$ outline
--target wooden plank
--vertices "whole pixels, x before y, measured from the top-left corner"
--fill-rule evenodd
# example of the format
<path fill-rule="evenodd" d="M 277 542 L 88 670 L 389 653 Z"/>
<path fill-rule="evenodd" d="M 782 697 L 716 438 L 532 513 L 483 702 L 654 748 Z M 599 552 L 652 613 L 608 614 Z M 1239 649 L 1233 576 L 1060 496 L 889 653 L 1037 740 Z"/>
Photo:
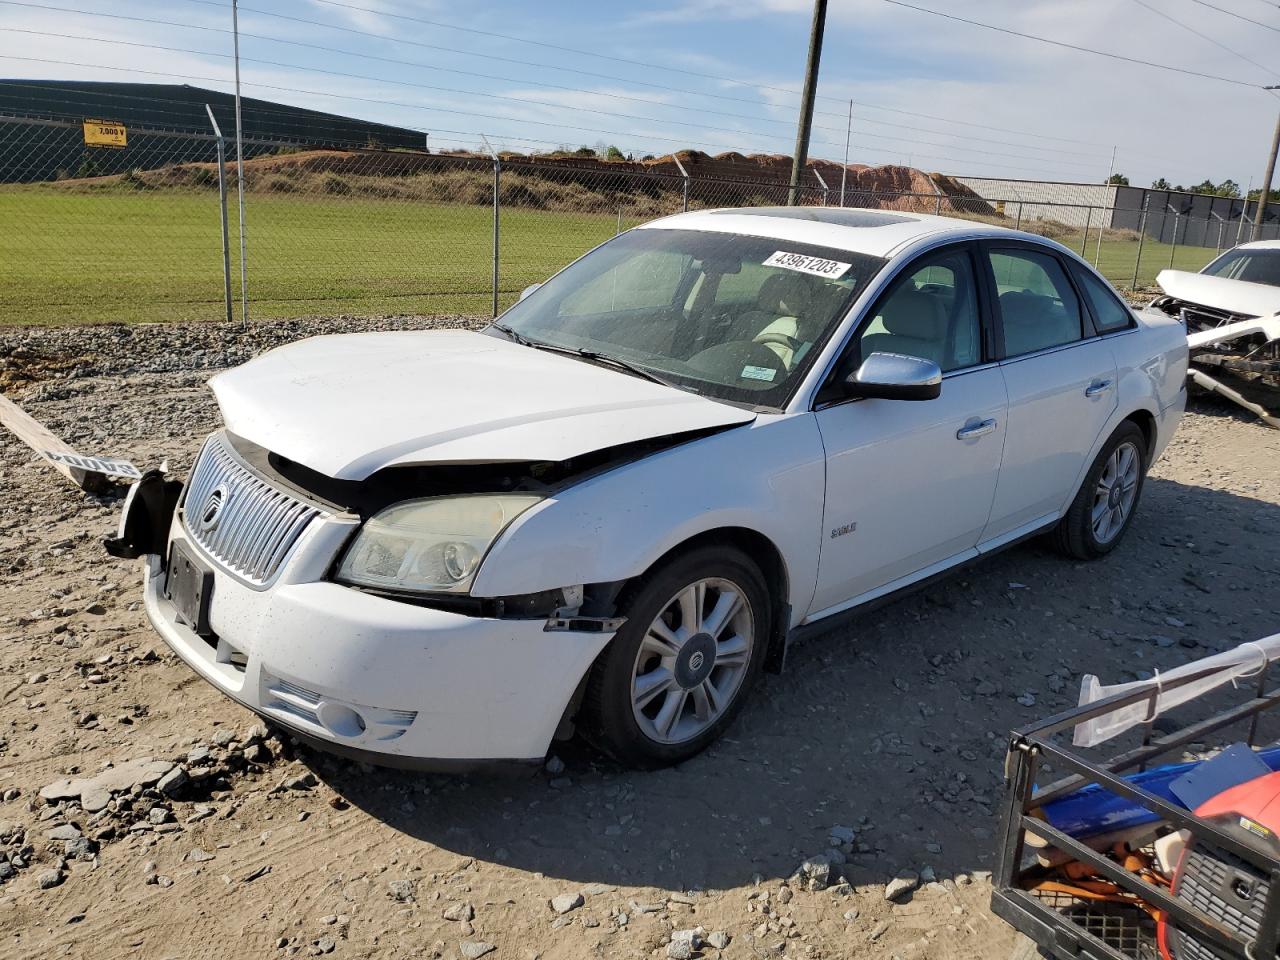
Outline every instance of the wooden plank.
<path fill-rule="evenodd" d="M 5 396 L 0 393 L 0 423 L 39 454 L 46 463 L 78 487 L 89 492 L 103 490 L 108 484 L 107 478 L 100 474 L 80 469 L 52 460 L 45 456 L 45 452 L 76 453 L 72 448 Z"/>

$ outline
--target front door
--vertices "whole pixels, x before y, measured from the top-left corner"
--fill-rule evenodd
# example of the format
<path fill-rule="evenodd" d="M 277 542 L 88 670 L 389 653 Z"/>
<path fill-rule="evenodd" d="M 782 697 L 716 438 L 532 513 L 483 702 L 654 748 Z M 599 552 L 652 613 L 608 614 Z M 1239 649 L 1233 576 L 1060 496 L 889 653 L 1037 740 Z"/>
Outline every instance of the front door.
<path fill-rule="evenodd" d="M 974 251 L 966 244 L 928 253 L 905 268 L 869 313 L 834 375 L 843 377 L 873 351 L 903 354 L 936 361 L 945 374 L 940 397 L 927 401 L 864 399 L 830 403 L 816 413 L 827 456 L 826 495 L 818 583 L 810 613 L 813 618 L 840 610 L 967 554 L 972 554 L 989 516 L 1001 462 L 1007 404 L 1004 380 L 998 367 L 986 361 Z"/>

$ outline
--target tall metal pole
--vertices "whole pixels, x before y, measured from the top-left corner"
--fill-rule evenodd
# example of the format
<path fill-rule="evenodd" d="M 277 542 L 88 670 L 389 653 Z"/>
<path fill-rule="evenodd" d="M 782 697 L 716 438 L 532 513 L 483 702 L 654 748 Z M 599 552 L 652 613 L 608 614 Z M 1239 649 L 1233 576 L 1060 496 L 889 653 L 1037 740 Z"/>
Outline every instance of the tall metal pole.
<path fill-rule="evenodd" d="M 1138 280 L 1142 253 L 1145 238 L 1150 195 L 1148 191 L 1144 195 L 1142 212 L 1138 231 L 1139 235 L 1138 246 L 1133 276 L 1130 289 L 1136 292 Z"/>
<path fill-rule="evenodd" d="M 493 172 L 492 205 L 493 209 L 492 226 L 492 315 L 495 319 L 499 313 L 500 232 L 500 188 L 501 166 L 500 157 L 482 133 L 481 140 L 492 158 Z"/>
<path fill-rule="evenodd" d="M 672 158 L 676 165 L 682 177 L 683 182 L 682 189 L 682 212 L 688 212 L 689 208 L 690 190 L 690 180 L 689 175 L 681 162 L 678 154 L 672 154 Z"/>
<path fill-rule="evenodd" d="M 849 106 L 845 148 L 844 153 L 844 163 L 842 169 L 840 192 L 840 205 L 843 209 L 845 205 L 845 194 L 850 145 L 853 101 L 854 100 L 850 99 Z"/>
<path fill-rule="evenodd" d="M 1264 218 L 1272 183 L 1278 153 L 1280 153 L 1280 114 L 1278 114 L 1276 124 L 1254 222 L 1251 240 L 1256 241 L 1261 239 L 1264 226 Z M 1271 86 L 1263 89 L 1273 90 L 1280 89 L 1280 86 Z"/>
<path fill-rule="evenodd" d="M 1104 222 L 1100 222 L 1095 252 L 1094 264 L 1096 268 L 1100 260 L 1101 247 L 1103 236 L 1103 232 Z M 1108 176 L 1105 182 L 1109 186 L 1115 171 L 1115 162 L 1117 147 L 1113 146 Z"/>
<path fill-rule="evenodd" d="M 801 175 L 806 166 L 824 29 L 827 4 L 827 0 L 815 0 L 805 79 L 803 87 L 800 114 L 788 192 L 788 206 L 796 205 Z"/>
<path fill-rule="evenodd" d="M 218 168 L 218 182 L 224 285 L 224 297 L 226 320 L 230 323 L 233 319 L 233 314 L 229 250 L 229 242 L 225 170 L 225 146 L 223 136 L 209 104 L 206 104 L 206 110 L 216 137 L 216 152 Z"/>
<path fill-rule="evenodd" d="M 1252 187 L 1252 178 L 1249 179 L 1242 202 L 1242 207 L 1235 240 L 1235 245 L 1239 245 L 1241 241 L 1243 226 L 1247 218 L 1247 213 L 1248 197 Z"/>
<path fill-rule="evenodd" d="M 247 324 L 247 275 L 243 155 L 238 28 L 238 0 L 233 0 L 233 34 L 235 73 L 235 117 L 239 227 L 242 324 Z"/>

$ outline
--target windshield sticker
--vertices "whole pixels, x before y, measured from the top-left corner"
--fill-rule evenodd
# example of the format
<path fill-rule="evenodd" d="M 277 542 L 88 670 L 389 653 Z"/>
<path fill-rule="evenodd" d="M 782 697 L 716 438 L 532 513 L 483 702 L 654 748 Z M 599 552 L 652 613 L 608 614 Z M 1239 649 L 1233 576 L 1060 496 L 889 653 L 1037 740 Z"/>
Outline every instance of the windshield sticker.
<path fill-rule="evenodd" d="M 775 379 L 776 373 L 775 369 L 757 366 L 747 365 L 742 370 L 741 375 L 741 379 L 747 379 L 771 382 Z"/>
<path fill-rule="evenodd" d="M 850 269 L 851 264 L 817 257 L 782 251 L 776 251 L 762 263 L 766 266 L 778 267 L 831 279 L 837 279 Z"/>

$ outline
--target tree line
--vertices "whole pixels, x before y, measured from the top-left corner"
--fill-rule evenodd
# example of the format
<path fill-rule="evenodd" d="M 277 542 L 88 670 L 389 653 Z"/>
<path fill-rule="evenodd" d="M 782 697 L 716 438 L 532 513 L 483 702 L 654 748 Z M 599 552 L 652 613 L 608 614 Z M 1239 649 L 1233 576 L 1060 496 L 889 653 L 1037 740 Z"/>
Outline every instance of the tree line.
<path fill-rule="evenodd" d="M 1165 178 L 1160 176 L 1150 184 L 1152 189 L 1202 194 L 1232 198 L 1242 198 L 1242 192 L 1238 183 L 1231 179 L 1227 179 L 1216 184 L 1210 179 L 1206 179 L 1200 183 L 1191 186 L 1175 185 Z M 1114 174 L 1107 182 L 1113 185 L 1130 186 L 1129 177 L 1122 174 Z M 1268 203 L 1280 202 L 1280 189 L 1272 189 L 1268 195 Z M 1261 188 L 1254 188 L 1248 192 L 1247 200 L 1258 200 L 1261 196 Z"/>

